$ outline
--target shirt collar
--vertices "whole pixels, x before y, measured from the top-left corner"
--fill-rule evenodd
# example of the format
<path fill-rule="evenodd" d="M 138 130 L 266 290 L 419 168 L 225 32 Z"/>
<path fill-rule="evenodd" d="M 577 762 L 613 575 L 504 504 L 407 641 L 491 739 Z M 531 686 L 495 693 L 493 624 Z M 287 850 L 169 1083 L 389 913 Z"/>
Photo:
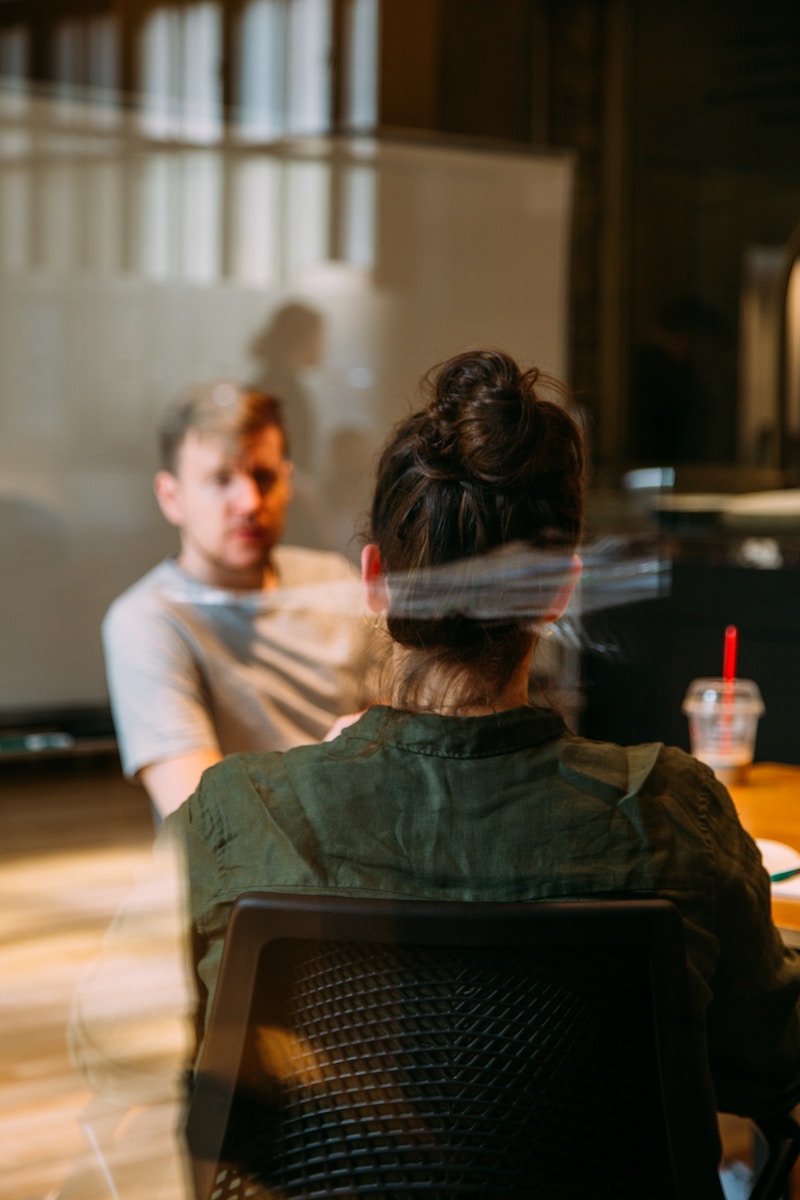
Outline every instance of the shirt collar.
<path fill-rule="evenodd" d="M 390 745 L 417 753 L 440 757 L 487 757 L 503 754 L 559 737 L 566 729 L 563 718 L 553 710 L 523 706 L 481 716 L 444 716 L 432 713 L 411 713 L 376 704 L 355 723 L 343 731 L 342 737 L 375 744 Z"/>

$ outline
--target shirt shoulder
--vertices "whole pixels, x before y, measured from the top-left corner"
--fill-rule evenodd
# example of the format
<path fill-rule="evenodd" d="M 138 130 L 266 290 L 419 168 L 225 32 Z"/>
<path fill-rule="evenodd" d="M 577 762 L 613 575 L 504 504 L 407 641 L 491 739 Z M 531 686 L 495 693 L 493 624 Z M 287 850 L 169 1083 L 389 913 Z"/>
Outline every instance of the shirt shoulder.
<path fill-rule="evenodd" d="M 122 593 L 111 603 L 101 622 L 101 636 L 107 660 L 111 657 L 133 665 L 143 646 L 149 646 L 155 651 L 156 647 L 175 647 L 186 638 L 195 603 L 186 585 L 191 583 L 180 572 L 173 560 L 167 559 L 158 564 Z"/>
<path fill-rule="evenodd" d="M 559 746 L 559 773 L 562 780 L 581 792 L 593 795 L 609 804 L 636 808 L 645 820 L 663 819 L 686 823 L 703 832 L 706 839 L 713 823 L 739 823 L 732 800 L 710 769 L 680 748 L 657 742 L 624 746 L 567 735 Z"/>
<path fill-rule="evenodd" d="M 711 772 L 690 755 L 676 747 L 657 742 L 623 745 L 611 742 L 598 741 L 567 733 L 561 745 L 561 761 L 573 773 L 606 778 L 624 791 L 639 791 L 648 784 L 658 786 L 666 779 L 673 781 L 678 780 L 690 785 L 694 782 L 704 782 L 706 774 L 713 779 Z"/>
<path fill-rule="evenodd" d="M 322 582 L 358 580 L 359 576 L 354 566 L 342 555 L 334 551 L 325 551 L 290 545 L 279 545 L 273 551 L 273 560 L 279 575 L 281 585 L 287 587 L 295 587 Z"/>
<path fill-rule="evenodd" d="M 284 776 L 283 763 L 285 752 L 277 751 L 232 752 L 204 771 L 195 792 L 178 811 L 174 825 L 191 825 L 209 849 L 213 846 L 220 861 L 239 855 L 249 860 L 255 846 L 256 853 L 271 852 L 270 840 L 261 843 L 256 830 L 260 831 L 268 806 L 272 809 L 275 787 L 280 788 Z"/>
<path fill-rule="evenodd" d="M 163 607 L 171 592 L 177 589 L 181 577 L 176 565 L 172 559 L 166 559 L 157 564 L 113 600 L 109 606 L 104 618 L 104 625 L 115 620 L 121 615 L 128 617 L 138 612 L 152 611 Z"/>
<path fill-rule="evenodd" d="M 710 819 L 721 817 L 739 822 L 733 801 L 725 786 L 717 779 L 710 767 L 676 746 L 661 745 L 648 779 L 648 789 L 658 794 L 669 793 L 677 802 L 703 813 Z"/>

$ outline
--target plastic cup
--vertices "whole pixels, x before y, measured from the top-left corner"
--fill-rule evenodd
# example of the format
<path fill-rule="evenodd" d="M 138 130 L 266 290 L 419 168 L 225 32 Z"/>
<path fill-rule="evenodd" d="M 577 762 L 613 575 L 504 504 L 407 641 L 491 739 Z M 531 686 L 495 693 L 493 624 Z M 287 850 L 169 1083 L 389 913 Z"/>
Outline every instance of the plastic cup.
<path fill-rule="evenodd" d="M 727 681 L 721 678 L 699 678 L 690 683 L 681 709 L 688 717 L 691 752 L 696 758 L 710 766 L 719 780 L 726 784 L 737 784 L 745 781 L 748 768 L 753 761 L 758 721 L 764 710 L 764 704 L 758 687 L 754 681 L 738 678 Z"/>

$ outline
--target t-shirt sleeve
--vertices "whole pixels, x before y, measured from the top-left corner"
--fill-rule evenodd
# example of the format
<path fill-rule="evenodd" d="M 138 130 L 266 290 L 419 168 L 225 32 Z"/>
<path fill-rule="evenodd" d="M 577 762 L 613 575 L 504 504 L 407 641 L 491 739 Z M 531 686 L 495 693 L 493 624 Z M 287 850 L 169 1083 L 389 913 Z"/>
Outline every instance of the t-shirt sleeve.
<path fill-rule="evenodd" d="M 752 1116 L 769 1115 L 787 1110 L 800 1100 L 800 954 L 785 945 L 771 918 L 770 881 L 756 844 L 741 825 L 730 796 L 722 786 L 711 780 L 707 785 L 709 799 L 709 828 L 714 866 L 716 894 L 716 934 L 719 950 L 708 1021 L 710 1061 L 720 1110 Z"/>
<path fill-rule="evenodd" d="M 109 694 L 122 765 L 126 776 L 133 777 L 142 767 L 198 750 L 219 750 L 202 672 L 189 640 L 167 609 L 160 611 L 133 595 L 123 597 L 112 605 L 103 621 L 102 634 Z"/>

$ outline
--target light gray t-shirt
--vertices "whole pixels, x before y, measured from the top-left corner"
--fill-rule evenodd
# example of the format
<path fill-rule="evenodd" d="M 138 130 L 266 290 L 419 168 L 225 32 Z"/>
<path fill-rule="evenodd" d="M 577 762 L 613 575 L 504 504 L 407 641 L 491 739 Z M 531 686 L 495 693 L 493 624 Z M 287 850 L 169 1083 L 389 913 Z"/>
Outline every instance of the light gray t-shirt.
<path fill-rule="evenodd" d="M 338 715 L 359 710 L 367 701 L 371 624 L 365 620 L 360 582 L 350 564 L 337 554 L 281 545 L 273 551 L 272 561 L 279 578 L 279 587 L 264 591 L 233 591 L 210 587 L 187 576 L 171 558 L 160 563 L 112 603 L 102 629 L 110 698 L 124 772 L 131 777 L 146 765 L 198 750 L 218 750 L 224 755 L 237 751 L 283 750 L 322 739 Z"/>

